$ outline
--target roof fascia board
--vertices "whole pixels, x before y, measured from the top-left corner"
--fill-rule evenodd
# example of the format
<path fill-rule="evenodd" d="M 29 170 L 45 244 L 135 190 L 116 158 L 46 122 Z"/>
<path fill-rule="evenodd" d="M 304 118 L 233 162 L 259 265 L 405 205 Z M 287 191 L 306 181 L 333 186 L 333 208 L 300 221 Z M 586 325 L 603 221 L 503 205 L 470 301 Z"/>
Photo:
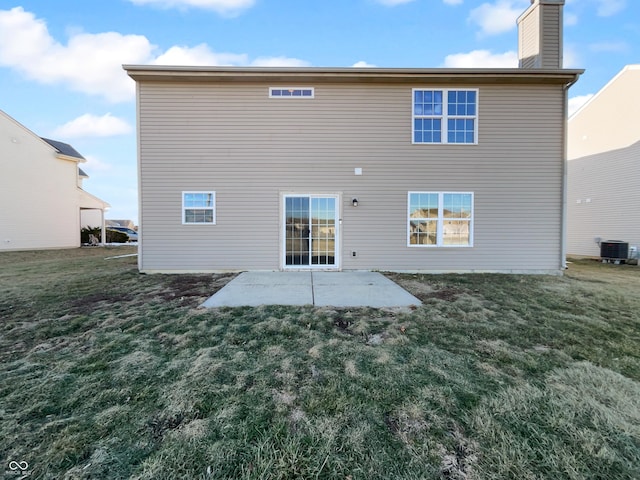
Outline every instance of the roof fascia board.
<path fill-rule="evenodd" d="M 385 69 L 353 68 L 285 68 L 237 67 L 177 67 L 133 65 L 122 66 L 135 81 L 147 81 L 168 82 L 172 81 L 221 82 L 241 81 L 246 82 L 295 82 L 342 83 L 421 83 L 450 82 L 474 84 L 517 83 L 547 83 L 564 84 L 573 82 L 585 71 L 580 69 L 521 69 L 517 68 L 503 69 Z"/>
<path fill-rule="evenodd" d="M 56 153 L 55 157 L 61 160 L 69 161 L 77 163 L 86 163 L 86 159 L 82 158 L 74 157 L 66 155 L 59 153 L 56 149 Z"/>
<path fill-rule="evenodd" d="M 82 196 L 86 196 L 89 200 L 93 200 L 103 205 L 102 209 L 110 208 L 111 206 L 109 203 L 90 193 L 81 188 L 77 187 L 78 193 Z"/>

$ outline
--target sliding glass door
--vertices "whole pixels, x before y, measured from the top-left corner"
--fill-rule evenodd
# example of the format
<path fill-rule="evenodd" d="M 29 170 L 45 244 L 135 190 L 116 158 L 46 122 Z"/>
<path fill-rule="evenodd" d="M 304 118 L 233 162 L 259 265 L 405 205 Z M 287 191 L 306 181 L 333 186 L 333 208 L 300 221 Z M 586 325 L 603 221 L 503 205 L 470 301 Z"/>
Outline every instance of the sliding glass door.
<path fill-rule="evenodd" d="M 285 267 L 337 267 L 336 249 L 337 206 L 337 196 L 308 195 L 285 196 L 285 220 L 284 225 L 285 257 L 284 261 Z"/>

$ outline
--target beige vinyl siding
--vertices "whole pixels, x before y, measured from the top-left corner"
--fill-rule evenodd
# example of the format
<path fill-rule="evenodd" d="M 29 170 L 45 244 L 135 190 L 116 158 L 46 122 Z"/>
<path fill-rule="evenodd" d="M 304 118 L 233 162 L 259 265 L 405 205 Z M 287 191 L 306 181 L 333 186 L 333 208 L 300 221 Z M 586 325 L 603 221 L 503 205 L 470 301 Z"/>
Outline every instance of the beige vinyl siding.
<path fill-rule="evenodd" d="M 519 59 L 521 68 L 534 68 L 559 69 L 563 67 L 562 38 L 562 32 L 563 2 L 559 2 L 544 0 L 536 0 L 518 20 L 519 30 Z"/>
<path fill-rule="evenodd" d="M 521 61 L 520 68 L 535 68 L 540 66 L 537 63 L 540 55 L 540 18 L 537 10 L 532 10 L 523 17 L 519 29 L 519 57 Z"/>
<path fill-rule="evenodd" d="M 585 157 L 569 162 L 568 215 L 568 250 L 569 255 L 588 256 L 600 256 L 600 251 L 595 239 L 610 240 L 620 240 L 628 242 L 632 245 L 640 246 L 640 224 L 639 220 L 640 190 L 637 183 L 640 178 L 640 141 L 630 147 Z"/>
<path fill-rule="evenodd" d="M 139 120 L 142 245 L 140 263 L 142 271 L 276 270 L 281 268 L 282 232 L 282 194 L 341 194 L 341 233 L 342 269 L 450 271 L 556 271 L 560 270 L 563 89 L 560 85 L 511 86 L 479 86 L 479 145 L 411 145 L 411 88 L 423 88 L 424 84 L 391 85 L 315 84 L 315 99 L 268 99 L 268 88 L 278 83 L 139 83 Z M 474 248 L 415 249 L 407 246 L 407 191 L 461 191 L 475 193 Z M 216 225 L 181 225 L 181 191 L 216 191 Z M 350 206 L 353 196 L 359 199 L 359 207 Z M 353 175 L 356 167 L 363 168 L 363 176 Z M 449 88 L 456 85 L 426 85 Z"/>
<path fill-rule="evenodd" d="M 542 37 L 542 49 L 541 47 L 542 60 L 539 66 L 542 68 L 562 68 L 562 7 L 558 5 L 544 5 L 542 12 L 543 17 L 542 21 L 543 29 L 541 33 Z"/>
<path fill-rule="evenodd" d="M 631 245 L 640 245 L 640 224 L 637 220 L 640 206 L 640 99 L 636 93 L 640 80 L 640 65 L 628 65 L 575 114 L 568 120 L 568 228 L 567 233 L 568 255 L 599 256 L 600 250 L 594 239 L 629 241 Z"/>

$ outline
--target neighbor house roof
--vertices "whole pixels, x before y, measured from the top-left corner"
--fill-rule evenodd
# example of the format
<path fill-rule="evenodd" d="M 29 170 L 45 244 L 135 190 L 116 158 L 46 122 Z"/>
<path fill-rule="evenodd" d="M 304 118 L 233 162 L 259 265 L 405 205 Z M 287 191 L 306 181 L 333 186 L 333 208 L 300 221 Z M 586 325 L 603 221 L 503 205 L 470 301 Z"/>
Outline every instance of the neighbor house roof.
<path fill-rule="evenodd" d="M 59 154 L 69 157 L 78 159 L 83 161 L 87 160 L 76 150 L 70 145 L 62 142 L 41 137 L 42 139 L 57 150 Z"/>
<path fill-rule="evenodd" d="M 400 83 L 431 82 L 450 82 L 474 84 L 509 83 L 549 83 L 562 84 L 573 83 L 585 71 L 580 69 L 494 68 L 466 69 L 434 68 L 361 68 L 349 67 L 345 68 L 291 67 L 211 67 L 136 65 L 122 66 L 135 81 L 157 81 L 242 82 L 261 82 L 265 81 L 280 82 L 357 83 Z"/>
<path fill-rule="evenodd" d="M 569 120 L 572 120 L 576 117 L 584 110 L 588 109 L 591 104 L 597 102 L 600 96 L 605 92 L 612 88 L 616 88 L 614 86 L 620 79 L 620 78 L 626 75 L 634 74 L 640 70 L 640 64 L 628 64 L 620 71 L 603 87 L 594 95 L 593 95 L 573 113 Z M 633 96 L 628 99 L 637 101 L 637 96 Z"/>

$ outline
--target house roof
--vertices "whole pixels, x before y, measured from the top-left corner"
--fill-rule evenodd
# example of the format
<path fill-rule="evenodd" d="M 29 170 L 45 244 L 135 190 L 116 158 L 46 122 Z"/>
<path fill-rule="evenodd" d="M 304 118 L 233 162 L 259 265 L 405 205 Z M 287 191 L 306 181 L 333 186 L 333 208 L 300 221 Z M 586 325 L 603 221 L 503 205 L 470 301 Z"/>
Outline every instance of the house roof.
<path fill-rule="evenodd" d="M 628 147 L 640 140 L 640 99 L 636 93 L 640 82 L 640 64 L 632 64 L 626 66 L 572 115 L 568 120 L 567 139 L 568 150 L 567 155 L 569 160 Z"/>
<path fill-rule="evenodd" d="M 69 157 L 75 158 L 83 161 L 87 160 L 70 145 L 65 143 L 41 137 L 43 140 L 56 149 L 59 154 Z"/>
<path fill-rule="evenodd" d="M 597 102 L 600 96 L 605 92 L 614 86 L 619 79 L 625 75 L 628 75 L 629 73 L 636 72 L 640 70 L 640 64 L 631 64 L 624 66 L 622 70 L 617 73 L 611 80 L 586 102 L 579 108 L 569 118 L 570 122 L 574 117 L 580 116 L 579 115 L 582 111 L 587 109 L 593 103 Z"/>
<path fill-rule="evenodd" d="M 85 178 L 89 178 L 89 177 L 82 169 L 78 167 L 78 175 L 81 177 Z"/>
<path fill-rule="evenodd" d="M 111 207 L 109 203 L 89 193 L 82 189 L 78 188 L 77 190 L 79 194 L 80 205 L 80 209 L 107 209 Z"/>
<path fill-rule="evenodd" d="M 487 68 L 478 69 L 420 68 L 359 68 L 349 67 L 345 68 L 291 67 L 209 67 L 142 65 L 124 65 L 123 67 L 135 81 L 165 81 L 230 82 L 305 82 L 328 83 L 431 83 L 442 82 L 464 84 L 520 83 L 525 84 L 538 83 L 573 84 L 584 71 L 577 69 L 561 69 Z"/>

